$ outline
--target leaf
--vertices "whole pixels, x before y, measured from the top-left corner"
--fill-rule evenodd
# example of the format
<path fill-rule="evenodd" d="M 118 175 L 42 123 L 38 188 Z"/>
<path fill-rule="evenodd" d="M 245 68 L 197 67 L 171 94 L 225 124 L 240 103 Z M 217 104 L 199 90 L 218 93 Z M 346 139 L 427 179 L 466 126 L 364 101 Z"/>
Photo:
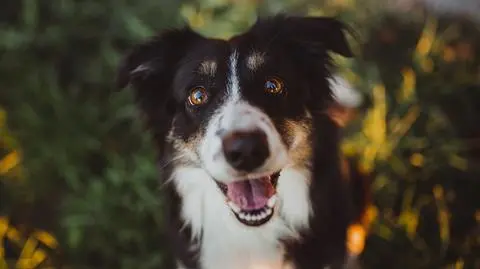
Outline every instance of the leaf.
<path fill-rule="evenodd" d="M 20 157 L 18 152 L 14 151 L 5 156 L 0 161 L 0 175 L 5 174 L 13 168 L 18 165 L 20 161 Z"/>
<path fill-rule="evenodd" d="M 83 237 L 83 233 L 81 229 L 76 227 L 72 227 L 74 228 L 69 229 L 68 233 L 67 242 L 69 247 L 73 249 L 77 248 L 79 247 Z"/>
<path fill-rule="evenodd" d="M 136 16 L 130 13 L 125 13 L 124 16 L 125 22 L 124 24 L 126 28 L 129 33 L 130 34 L 136 38 L 134 39 L 142 40 L 151 37 L 154 33 L 150 26 L 147 25 L 141 20 Z"/>
<path fill-rule="evenodd" d="M 387 225 L 379 224 L 376 230 L 376 234 L 382 238 L 387 240 L 391 240 L 393 236 L 393 233 L 390 227 L 386 226 Z"/>
<path fill-rule="evenodd" d="M 433 43 L 435 39 L 437 24 L 437 20 L 433 17 L 428 17 L 424 28 L 421 36 L 417 44 L 416 51 L 417 55 L 421 57 L 426 55 L 429 53 Z"/>
<path fill-rule="evenodd" d="M 57 248 L 58 247 L 58 243 L 55 237 L 49 233 L 48 233 L 44 231 L 35 231 L 32 236 L 47 246 L 53 249 Z"/>
<path fill-rule="evenodd" d="M 4 259 L 3 255 L 0 255 L 0 269 L 9 269 L 9 266 L 8 265 L 7 260 Z"/>
<path fill-rule="evenodd" d="M 38 243 L 38 242 L 35 238 L 31 237 L 29 237 L 23 245 L 16 267 L 20 269 L 34 268 L 35 267 L 34 262 L 32 259 L 34 253 L 37 247 Z"/>
<path fill-rule="evenodd" d="M 454 154 L 450 156 L 449 161 L 449 162 L 451 166 L 463 171 L 466 171 L 468 167 L 468 163 L 467 159 L 460 157 L 457 155 Z"/>
<path fill-rule="evenodd" d="M 403 83 L 398 94 L 397 98 L 399 102 L 408 102 L 412 101 L 413 97 L 414 97 L 416 84 L 416 76 L 414 71 L 410 68 L 407 68 L 403 70 L 402 69 Z"/>
<path fill-rule="evenodd" d="M 27 29 L 31 31 L 32 30 L 37 26 L 38 15 L 37 6 L 37 0 L 23 0 L 23 21 Z"/>
<path fill-rule="evenodd" d="M 386 117 L 387 107 L 386 100 L 385 89 L 384 85 L 378 84 L 372 88 L 373 96 L 373 100 L 374 104 L 372 109 L 368 113 L 365 120 L 363 132 L 370 141 L 377 147 L 382 145 L 385 143 L 387 135 L 386 122 Z"/>
<path fill-rule="evenodd" d="M 419 214 L 417 210 L 411 209 L 406 209 L 408 210 L 403 210 L 399 217 L 398 222 L 399 224 L 403 226 L 408 236 L 412 241 L 416 235 L 416 233 L 419 221 Z"/>

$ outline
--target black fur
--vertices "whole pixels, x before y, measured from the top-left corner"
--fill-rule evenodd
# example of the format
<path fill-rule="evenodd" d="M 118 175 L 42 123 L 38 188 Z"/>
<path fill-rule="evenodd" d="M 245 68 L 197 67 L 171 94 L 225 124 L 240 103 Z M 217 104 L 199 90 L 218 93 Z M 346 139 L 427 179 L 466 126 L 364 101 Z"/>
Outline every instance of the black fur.
<path fill-rule="evenodd" d="M 185 140 L 201 131 L 216 105 L 225 95 L 226 76 L 206 77 L 192 72 L 201 61 L 210 58 L 218 60 L 218 74 L 225 74 L 229 56 L 235 48 L 239 52 L 240 82 L 244 97 L 252 104 L 261 108 L 271 117 L 280 133 L 285 119 L 304 120 L 303 112 L 306 107 L 313 115 L 313 134 L 311 138 L 314 151 L 312 163 L 313 177 L 310 191 L 314 214 L 310 222 L 311 229 L 303 232 L 303 241 L 284 241 L 287 251 L 286 258 L 294 262 L 297 269 L 312 268 L 322 268 L 328 264 L 341 263 L 346 253 L 345 244 L 347 227 L 351 220 L 350 199 L 340 172 L 339 139 L 338 128 L 324 111 L 332 99 L 327 80 L 332 66 L 328 55 L 329 51 L 348 57 L 353 56 L 343 34 L 344 26 L 337 20 L 330 18 L 303 18 L 280 15 L 259 21 L 248 31 L 227 41 L 205 38 L 188 28 L 167 31 L 147 42 L 138 46 L 127 56 L 119 70 L 118 86 L 122 88 L 130 84 L 134 86 L 136 99 L 147 120 L 147 125 L 153 133 L 160 161 L 162 179 L 168 178 L 172 168 L 169 164 L 173 148 L 164 141 L 173 124 L 174 137 Z M 165 199 L 169 209 L 166 215 L 175 259 L 180 259 L 187 268 L 199 268 L 197 251 L 190 251 L 190 231 L 188 226 L 184 228 L 180 215 L 181 198 L 170 183 L 165 188 Z M 208 106 L 198 109 L 189 108 L 185 103 L 189 89 L 197 84 L 207 85 L 212 98 Z M 279 76 L 286 81 L 287 92 L 285 96 L 267 97 L 259 89 L 267 75 Z M 266 64 L 259 72 L 254 74 L 244 66 L 245 56 L 253 49 L 266 53 Z"/>

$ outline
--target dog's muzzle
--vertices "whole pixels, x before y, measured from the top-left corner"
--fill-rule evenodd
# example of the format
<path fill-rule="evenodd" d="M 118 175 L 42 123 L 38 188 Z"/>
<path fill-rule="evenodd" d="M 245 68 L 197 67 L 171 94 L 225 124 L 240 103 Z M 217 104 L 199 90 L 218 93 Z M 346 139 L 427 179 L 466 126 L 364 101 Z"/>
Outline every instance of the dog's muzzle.
<path fill-rule="evenodd" d="M 242 172 L 250 172 L 262 166 L 270 155 L 268 142 L 266 134 L 261 131 L 237 131 L 227 135 L 222 138 L 222 147 L 225 158 L 232 168 Z"/>

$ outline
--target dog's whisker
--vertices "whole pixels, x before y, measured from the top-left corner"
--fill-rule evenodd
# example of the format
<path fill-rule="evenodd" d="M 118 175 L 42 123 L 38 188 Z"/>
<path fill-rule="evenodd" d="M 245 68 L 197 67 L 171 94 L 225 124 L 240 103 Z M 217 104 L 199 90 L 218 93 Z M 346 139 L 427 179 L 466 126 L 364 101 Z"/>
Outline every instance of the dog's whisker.
<path fill-rule="evenodd" d="M 186 157 L 187 157 L 187 154 L 180 154 L 182 155 L 177 155 L 177 156 L 171 159 L 158 168 L 159 170 L 163 170 L 164 169 L 169 165 L 173 163 Z"/>

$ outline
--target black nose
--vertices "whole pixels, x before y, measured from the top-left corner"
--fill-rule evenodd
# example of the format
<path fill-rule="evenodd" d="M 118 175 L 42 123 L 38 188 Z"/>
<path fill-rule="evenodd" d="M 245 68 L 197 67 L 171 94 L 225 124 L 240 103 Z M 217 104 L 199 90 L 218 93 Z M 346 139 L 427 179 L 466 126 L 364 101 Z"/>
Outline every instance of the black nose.
<path fill-rule="evenodd" d="M 261 166 L 269 156 L 269 148 L 266 134 L 259 131 L 253 132 L 235 132 L 228 135 L 223 138 L 223 150 L 226 160 L 234 168 L 243 171 L 251 171 Z"/>

